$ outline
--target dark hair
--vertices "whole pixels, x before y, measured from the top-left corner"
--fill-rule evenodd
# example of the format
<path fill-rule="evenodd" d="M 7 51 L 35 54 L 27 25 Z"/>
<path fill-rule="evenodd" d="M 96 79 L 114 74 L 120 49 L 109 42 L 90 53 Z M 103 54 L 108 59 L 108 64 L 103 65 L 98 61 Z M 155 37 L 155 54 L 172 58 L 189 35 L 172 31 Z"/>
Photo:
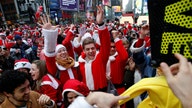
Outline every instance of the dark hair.
<path fill-rule="evenodd" d="M 84 49 L 85 45 L 92 44 L 92 42 L 95 46 L 95 42 L 93 38 L 89 37 L 88 37 L 85 39 L 84 40 L 82 44 L 83 49 Z"/>
<path fill-rule="evenodd" d="M 69 108 L 67 107 L 71 104 L 68 100 L 67 94 L 71 91 L 66 91 L 64 94 L 64 102 L 63 100 L 64 104 L 64 108 Z"/>
<path fill-rule="evenodd" d="M 24 72 L 20 72 L 16 70 L 6 70 L 8 71 L 4 71 L 0 77 L 0 92 L 5 92 L 13 94 L 14 90 L 21 85 L 25 83 L 26 80 L 30 81 L 30 79 L 28 75 L 26 75 L 28 74 Z"/>

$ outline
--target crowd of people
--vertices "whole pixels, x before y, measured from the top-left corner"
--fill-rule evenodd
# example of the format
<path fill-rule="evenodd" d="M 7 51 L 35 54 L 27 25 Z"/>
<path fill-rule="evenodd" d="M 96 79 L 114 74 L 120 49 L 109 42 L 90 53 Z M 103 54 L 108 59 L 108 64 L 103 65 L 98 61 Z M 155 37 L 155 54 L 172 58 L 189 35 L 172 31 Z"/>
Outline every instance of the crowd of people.
<path fill-rule="evenodd" d="M 33 28 L 27 25 L 17 25 L 13 28 L 5 29 L 0 29 L 0 70 L 1 74 L 0 79 L 0 108 L 17 108 L 15 107 L 24 108 L 39 108 L 43 107 L 72 108 L 106 108 L 117 107 L 126 108 L 147 107 L 146 102 L 151 103 L 150 106 L 158 107 L 181 107 L 188 108 L 192 107 L 191 90 L 190 82 L 192 82 L 192 65 L 187 59 L 180 54 L 174 54 L 179 61 L 179 62 L 169 67 L 166 63 L 161 63 L 159 68 L 157 69 L 151 66 L 151 59 L 150 30 L 147 24 L 138 26 L 135 24 L 128 24 L 130 23 L 121 24 L 117 21 L 108 21 L 104 22 L 103 10 L 101 6 L 97 6 L 97 12 L 96 21 L 87 21 L 84 23 L 76 25 L 75 24 L 65 25 L 52 25 L 49 15 L 41 15 L 37 26 Z M 111 82 L 114 86 L 113 90 L 116 90 L 119 96 L 115 96 L 108 91 L 109 82 Z M 163 88 L 165 92 L 169 92 L 169 96 L 162 92 L 158 92 L 156 91 Z M 159 99 L 163 98 L 164 102 L 155 101 L 155 99 Z M 161 94 L 163 94 L 172 98 L 165 97 Z M 157 71 L 161 71 L 161 74 L 157 74 Z M 172 103 L 170 102 L 174 99 L 176 100 Z"/>

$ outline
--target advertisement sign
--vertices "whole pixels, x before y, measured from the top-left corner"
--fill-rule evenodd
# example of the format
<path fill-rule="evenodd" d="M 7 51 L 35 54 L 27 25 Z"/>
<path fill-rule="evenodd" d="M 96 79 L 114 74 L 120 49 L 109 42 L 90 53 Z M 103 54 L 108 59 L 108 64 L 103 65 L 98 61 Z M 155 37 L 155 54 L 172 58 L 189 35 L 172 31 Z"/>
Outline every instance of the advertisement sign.
<path fill-rule="evenodd" d="M 103 0 L 103 3 L 101 3 L 105 6 L 111 6 L 111 0 Z"/>
<path fill-rule="evenodd" d="M 87 9 L 89 9 L 87 10 L 92 9 L 92 0 L 87 0 L 86 10 Z"/>
<path fill-rule="evenodd" d="M 192 5 L 192 1 L 190 0 L 167 0 L 169 1 L 161 0 L 148 0 L 149 21 L 150 27 L 151 47 L 152 60 L 152 64 L 156 67 L 158 67 L 161 62 L 163 61 L 169 64 L 170 65 L 174 63 L 179 62 L 178 61 L 174 56 L 175 53 L 179 53 L 185 56 L 191 63 L 192 61 L 192 17 L 191 13 Z"/>
<path fill-rule="evenodd" d="M 60 0 L 60 6 L 61 10 L 75 11 L 79 10 L 78 9 L 78 4 L 77 0 Z"/>
<path fill-rule="evenodd" d="M 113 11 L 116 12 L 121 12 L 121 7 L 119 6 L 112 6 Z"/>
<path fill-rule="evenodd" d="M 79 10 L 84 11 L 85 9 L 85 0 L 79 0 Z"/>
<path fill-rule="evenodd" d="M 51 10 L 55 10 L 59 9 L 59 1 L 57 0 L 50 0 L 49 2 L 49 6 Z"/>

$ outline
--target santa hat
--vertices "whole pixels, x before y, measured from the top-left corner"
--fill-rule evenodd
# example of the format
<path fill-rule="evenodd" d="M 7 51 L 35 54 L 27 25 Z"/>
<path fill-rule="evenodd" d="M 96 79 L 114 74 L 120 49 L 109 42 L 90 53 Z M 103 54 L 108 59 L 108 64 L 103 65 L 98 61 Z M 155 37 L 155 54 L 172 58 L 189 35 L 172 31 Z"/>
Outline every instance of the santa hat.
<path fill-rule="evenodd" d="M 20 69 L 23 68 L 31 69 L 31 64 L 27 59 L 23 58 L 19 60 L 16 60 L 14 66 L 14 70 Z"/>
<path fill-rule="evenodd" d="M 91 37 L 92 38 L 91 34 L 88 32 L 84 34 L 81 39 L 81 45 L 86 38 Z"/>
<path fill-rule="evenodd" d="M 61 48 L 65 48 L 66 50 L 66 47 L 64 45 L 60 44 L 59 43 L 56 47 L 55 52 L 58 53 L 58 50 Z"/>
<path fill-rule="evenodd" d="M 6 36 L 5 33 L 0 33 L 0 36 Z"/>
<path fill-rule="evenodd" d="M 132 30 L 132 27 L 130 23 L 128 25 L 128 29 L 131 30 Z"/>
<path fill-rule="evenodd" d="M 90 92 L 88 88 L 84 83 L 79 81 L 75 79 L 70 79 L 64 84 L 63 89 L 62 96 L 64 99 L 64 94 L 69 91 L 71 91 L 75 93 L 80 96 L 87 96 L 89 93 Z"/>

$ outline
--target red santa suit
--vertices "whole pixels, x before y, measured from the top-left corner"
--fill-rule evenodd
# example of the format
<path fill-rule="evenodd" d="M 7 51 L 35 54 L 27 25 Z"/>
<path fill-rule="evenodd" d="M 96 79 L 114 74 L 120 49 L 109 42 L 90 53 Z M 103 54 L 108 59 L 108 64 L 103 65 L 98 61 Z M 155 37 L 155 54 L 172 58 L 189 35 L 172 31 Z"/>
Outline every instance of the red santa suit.
<path fill-rule="evenodd" d="M 58 104 L 62 105 L 61 104 L 62 98 L 61 93 L 62 93 L 61 89 L 60 82 L 51 75 L 49 74 L 47 74 L 42 77 L 42 81 L 40 85 L 40 90 L 38 92 L 42 93 L 40 94 L 45 94 L 49 96 L 52 100 L 54 100 L 57 105 L 59 106 Z"/>
<path fill-rule="evenodd" d="M 115 85 L 118 92 L 118 94 L 120 94 L 124 92 L 125 90 L 125 89 L 122 83 L 123 83 L 124 74 L 124 70 L 126 63 L 128 59 L 128 54 L 126 50 L 123 45 L 122 40 L 121 40 L 118 38 L 117 38 L 113 41 L 115 41 L 115 45 L 116 49 L 117 52 L 113 55 L 110 56 L 108 61 L 106 71 L 107 69 L 106 73 L 108 77 L 109 75 L 111 78 L 112 83 Z"/>
<path fill-rule="evenodd" d="M 80 70 L 82 78 L 82 81 L 87 85 L 90 90 L 99 90 L 105 88 L 107 86 L 106 73 L 106 66 L 108 59 L 110 51 L 110 36 L 108 31 L 104 24 L 103 26 L 99 27 L 99 36 L 101 44 L 99 52 L 97 52 L 94 59 L 92 60 L 86 61 L 85 59 L 86 55 L 81 55 L 78 60 L 80 65 Z"/>
<path fill-rule="evenodd" d="M 67 33 L 66 37 L 65 38 L 62 42 L 62 43 L 66 48 L 69 55 L 71 57 L 74 59 L 76 58 L 75 55 L 75 53 L 79 55 L 80 55 L 82 51 L 82 47 L 74 47 L 72 41 L 70 40 L 73 40 L 74 36 L 74 34 L 72 30 L 69 30 Z"/>
<path fill-rule="evenodd" d="M 43 38 L 45 39 L 44 42 L 44 51 L 45 55 L 46 63 L 48 70 L 51 75 L 56 76 L 57 73 L 59 73 L 59 79 L 61 83 L 61 86 L 63 86 L 68 79 L 77 79 L 79 78 L 79 74 L 77 72 L 77 68 L 79 65 L 79 63 L 77 62 L 74 63 L 76 64 L 72 67 L 67 69 L 57 63 L 55 59 L 57 50 L 61 47 L 66 47 L 62 45 L 61 44 L 56 47 L 57 41 L 58 32 L 57 28 L 56 30 L 49 30 L 43 29 L 42 32 L 45 37 Z"/>

